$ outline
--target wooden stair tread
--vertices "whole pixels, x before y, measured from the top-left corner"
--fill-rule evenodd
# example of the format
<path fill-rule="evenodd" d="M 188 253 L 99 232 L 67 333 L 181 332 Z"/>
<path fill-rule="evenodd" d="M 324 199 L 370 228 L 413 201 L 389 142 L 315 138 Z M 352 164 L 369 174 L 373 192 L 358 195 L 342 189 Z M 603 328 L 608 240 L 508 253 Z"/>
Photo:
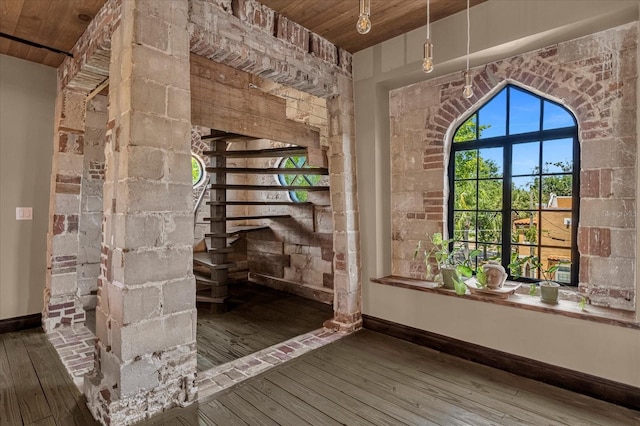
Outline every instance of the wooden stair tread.
<path fill-rule="evenodd" d="M 213 263 L 210 257 L 210 254 L 205 252 L 196 252 L 192 254 L 194 263 L 213 269 L 227 269 L 231 267 L 236 266 L 236 262 L 234 262 L 219 264 Z"/>
<path fill-rule="evenodd" d="M 213 218 L 207 217 L 203 218 L 204 221 L 209 222 L 220 222 L 224 221 L 245 220 L 269 219 L 284 218 L 291 218 L 291 215 L 287 214 L 274 214 L 270 215 L 265 215 L 243 216 L 229 216 L 222 218 Z"/>
<path fill-rule="evenodd" d="M 206 167 L 206 171 L 210 173 L 230 173 L 253 174 L 285 174 L 290 175 L 294 174 L 299 175 L 328 175 L 329 173 L 328 168 L 251 168 L 229 167 Z"/>
<path fill-rule="evenodd" d="M 223 247 L 221 248 L 209 248 L 208 251 L 210 253 L 219 254 L 228 253 L 232 253 L 236 250 L 232 247 Z"/>
<path fill-rule="evenodd" d="M 211 184 L 207 185 L 207 189 L 218 189 L 241 190 L 273 191 L 297 191 L 297 190 L 313 192 L 322 191 L 328 191 L 330 190 L 329 186 L 296 186 L 274 185 L 249 185 L 227 184 Z"/>
<path fill-rule="evenodd" d="M 225 303 L 226 297 L 217 298 L 209 296 L 200 295 L 196 294 L 196 302 L 215 303 L 221 304 Z"/>
<path fill-rule="evenodd" d="M 287 205 L 306 206 L 311 205 L 314 203 L 306 202 L 280 201 L 207 201 L 206 204 L 211 206 L 232 205 L 238 206 L 245 205 L 270 206 L 268 205 Z"/>
<path fill-rule="evenodd" d="M 202 155 L 207 156 L 222 156 L 232 158 L 257 158 L 280 157 L 286 157 L 303 155 L 307 155 L 307 149 L 304 147 L 284 147 L 280 148 L 274 148 L 255 150 L 218 151 L 210 151 L 212 150 L 203 151 Z"/>
<path fill-rule="evenodd" d="M 238 234 L 267 229 L 270 227 L 267 225 L 255 225 L 251 226 L 247 226 L 227 227 L 227 232 L 218 234 L 210 233 L 205 234 L 205 238 L 216 237 L 230 237 L 237 236 Z"/>

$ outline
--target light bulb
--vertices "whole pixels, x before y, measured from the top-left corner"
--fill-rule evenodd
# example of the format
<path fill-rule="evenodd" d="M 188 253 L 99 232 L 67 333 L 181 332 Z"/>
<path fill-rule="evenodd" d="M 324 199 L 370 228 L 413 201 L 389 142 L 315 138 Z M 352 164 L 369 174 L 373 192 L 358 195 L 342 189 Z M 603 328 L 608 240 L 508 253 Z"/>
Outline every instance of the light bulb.
<path fill-rule="evenodd" d="M 473 96 L 472 82 L 471 79 L 471 74 L 468 70 L 464 72 L 465 87 L 464 85 L 463 95 L 467 100 Z"/>
<path fill-rule="evenodd" d="M 468 99 L 472 97 L 473 97 L 473 90 L 471 85 L 465 85 L 464 87 L 463 94 L 464 98 Z"/>
<path fill-rule="evenodd" d="M 369 16 L 365 14 L 360 14 L 356 26 L 357 31 L 361 34 L 367 34 L 371 29 L 371 22 Z"/>
<path fill-rule="evenodd" d="M 424 45 L 424 59 L 422 64 L 422 68 L 425 73 L 431 73 L 434 67 L 433 64 L 433 46 L 429 39 L 427 39 Z"/>

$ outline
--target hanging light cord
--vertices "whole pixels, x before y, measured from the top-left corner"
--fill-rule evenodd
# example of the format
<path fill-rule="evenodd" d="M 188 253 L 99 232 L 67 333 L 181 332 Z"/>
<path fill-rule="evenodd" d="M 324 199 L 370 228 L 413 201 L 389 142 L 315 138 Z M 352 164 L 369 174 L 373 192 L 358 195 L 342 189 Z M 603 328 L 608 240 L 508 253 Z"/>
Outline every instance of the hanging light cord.
<path fill-rule="evenodd" d="M 431 1 L 427 0 L 427 39 L 430 39 L 430 2 Z"/>
<path fill-rule="evenodd" d="M 470 4 L 470 0 L 467 0 L 467 50 L 466 65 L 467 73 L 469 70 L 469 63 L 470 43 L 470 15 L 469 10 Z"/>

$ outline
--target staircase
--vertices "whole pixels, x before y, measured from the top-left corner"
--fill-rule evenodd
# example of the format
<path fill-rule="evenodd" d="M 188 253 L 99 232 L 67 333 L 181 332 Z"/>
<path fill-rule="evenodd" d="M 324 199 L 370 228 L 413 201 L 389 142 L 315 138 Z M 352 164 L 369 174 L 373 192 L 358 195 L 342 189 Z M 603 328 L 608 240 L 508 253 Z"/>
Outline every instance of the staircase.
<path fill-rule="evenodd" d="M 209 183 L 204 191 L 209 190 L 209 201 L 205 202 L 209 208 L 210 216 L 204 219 L 209 225 L 210 232 L 205 235 L 205 250 L 194 251 L 194 274 L 196 278 L 196 301 L 209 304 L 212 312 L 221 313 L 225 311 L 228 294 L 228 284 L 238 275 L 246 279 L 247 261 L 236 248 L 246 237 L 247 233 L 270 228 L 264 221 L 293 218 L 291 214 L 263 214 L 232 216 L 227 216 L 227 206 L 300 206 L 312 204 L 278 200 L 228 200 L 227 191 L 289 191 L 302 190 L 312 192 L 329 192 L 329 186 L 240 185 L 227 183 L 227 175 L 232 174 L 255 175 L 301 174 L 310 175 L 328 175 L 328 168 L 306 168 L 302 169 L 280 168 L 267 168 L 227 167 L 227 158 L 274 158 L 307 155 L 307 148 L 298 146 L 252 150 L 227 150 L 230 141 L 248 141 L 257 139 L 248 136 L 212 130 L 210 135 L 203 136 L 201 140 L 208 140 L 210 149 L 202 154 L 210 158 L 210 167 L 205 168 L 209 175 Z M 230 227 L 227 222 L 250 221 L 258 220 L 263 224 Z"/>

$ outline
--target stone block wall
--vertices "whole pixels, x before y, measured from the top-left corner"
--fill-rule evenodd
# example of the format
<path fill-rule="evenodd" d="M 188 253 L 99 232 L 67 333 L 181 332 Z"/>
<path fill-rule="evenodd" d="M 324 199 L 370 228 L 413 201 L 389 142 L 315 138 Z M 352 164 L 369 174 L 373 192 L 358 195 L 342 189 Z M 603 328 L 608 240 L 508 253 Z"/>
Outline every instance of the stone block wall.
<path fill-rule="evenodd" d="M 637 22 L 528 53 L 490 63 L 472 70 L 475 96 L 469 100 L 462 97 L 463 81 L 460 72 L 392 91 L 390 97 L 392 174 L 392 274 L 420 278 L 423 274 L 423 264 L 412 259 L 416 243 L 428 234 L 445 231 L 447 186 L 446 168 L 448 163 L 452 133 L 470 111 L 482 104 L 484 99 L 510 82 L 562 104 L 572 111 L 578 121 L 581 157 L 580 213 L 578 243 L 580 255 L 580 291 L 587 296 L 592 304 L 627 310 L 635 310 L 636 255 L 637 109 L 637 62 L 638 26 Z"/>
<path fill-rule="evenodd" d="M 84 148 L 84 164 L 81 188 L 81 210 L 79 220 L 79 240 L 78 265 L 77 270 L 78 294 L 85 309 L 91 309 L 95 308 L 97 301 L 98 278 L 100 274 L 100 265 L 102 234 L 103 204 L 103 188 L 105 168 L 105 162 L 104 153 L 108 115 L 107 108 L 107 97 L 103 95 L 97 95 L 87 103 L 87 109 L 85 121 Z"/>

